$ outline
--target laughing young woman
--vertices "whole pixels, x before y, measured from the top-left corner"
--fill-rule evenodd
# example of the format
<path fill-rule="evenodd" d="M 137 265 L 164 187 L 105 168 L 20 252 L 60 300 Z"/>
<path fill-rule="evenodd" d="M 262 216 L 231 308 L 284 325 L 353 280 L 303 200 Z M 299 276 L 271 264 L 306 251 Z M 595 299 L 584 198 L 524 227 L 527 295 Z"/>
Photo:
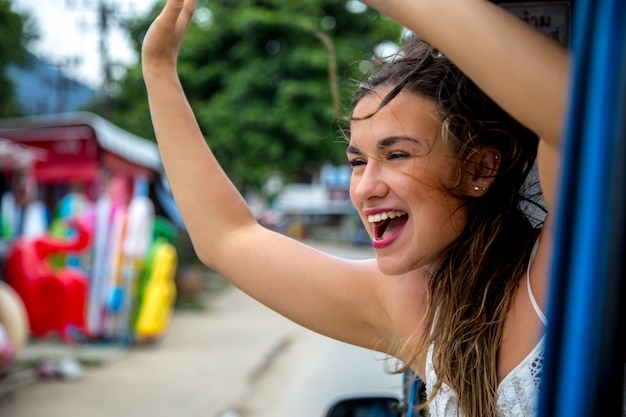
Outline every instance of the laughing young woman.
<path fill-rule="evenodd" d="M 419 35 L 408 40 L 401 53 L 363 83 L 355 96 L 346 155 L 353 170 L 349 194 L 373 242 L 376 259 L 356 262 L 330 256 L 260 226 L 207 147 L 178 79 L 176 65 L 178 53 L 195 7 L 193 0 L 169 0 L 146 35 L 141 56 L 154 128 L 170 184 L 200 259 L 256 299 L 303 326 L 339 340 L 394 355 L 426 381 L 429 412 L 434 416 L 527 416 L 535 414 L 540 379 L 551 247 L 551 214 L 558 163 L 558 145 L 568 77 L 568 58 L 565 49 L 493 4 L 480 0 L 370 0 L 364 1 Z M 531 215 L 525 212 L 524 187 L 536 159 L 547 212 L 543 227 L 535 228 Z"/>

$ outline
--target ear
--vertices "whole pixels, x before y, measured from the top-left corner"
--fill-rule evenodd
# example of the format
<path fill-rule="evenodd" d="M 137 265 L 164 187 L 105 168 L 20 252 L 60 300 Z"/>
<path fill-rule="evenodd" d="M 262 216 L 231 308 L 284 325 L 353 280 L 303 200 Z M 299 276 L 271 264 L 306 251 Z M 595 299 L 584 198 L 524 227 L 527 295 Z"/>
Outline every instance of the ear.
<path fill-rule="evenodd" d="M 468 193 L 470 196 L 479 197 L 485 194 L 493 184 L 499 170 L 501 158 L 499 149 L 492 146 L 482 146 L 478 152 L 473 154 L 467 161 L 467 166 L 469 175 L 468 182 Z"/>

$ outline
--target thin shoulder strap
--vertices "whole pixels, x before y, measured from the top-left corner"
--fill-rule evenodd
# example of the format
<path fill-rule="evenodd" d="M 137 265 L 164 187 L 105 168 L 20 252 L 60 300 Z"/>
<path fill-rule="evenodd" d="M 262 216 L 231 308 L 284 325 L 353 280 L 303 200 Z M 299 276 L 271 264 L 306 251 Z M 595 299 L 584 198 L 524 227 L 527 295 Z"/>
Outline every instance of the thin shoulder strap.
<path fill-rule="evenodd" d="M 542 321 L 543 325 L 547 327 L 547 318 L 539 306 L 534 296 L 530 283 L 530 267 L 536 255 L 538 249 L 539 243 L 539 239 L 537 239 L 531 253 L 528 264 L 527 273 L 527 288 L 530 300 L 535 311 L 540 320 Z"/>

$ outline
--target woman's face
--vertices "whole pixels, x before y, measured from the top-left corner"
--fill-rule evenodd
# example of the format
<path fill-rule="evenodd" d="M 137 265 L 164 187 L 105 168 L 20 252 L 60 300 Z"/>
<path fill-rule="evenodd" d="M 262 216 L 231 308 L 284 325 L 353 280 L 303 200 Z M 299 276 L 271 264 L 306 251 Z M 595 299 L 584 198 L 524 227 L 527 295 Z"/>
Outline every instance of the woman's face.
<path fill-rule="evenodd" d="M 352 167 L 350 190 L 351 198 L 372 240 L 379 267 L 385 274 L 394 275 L 401 274 L 431 263 L 458 235 L 465 224 L 467 215 L 461 200 L 445 190 L 456 187 L 457 162 L 440 136 L 440 122 L 436 106 L 433 101 L 418 95 L 402 92 L 373 116 L 364 120 L 354 120 L 351 124 L 351 133 L 347 156 Z M 364 117 L 374 113 L 389 89 L 369 93 L 359 101 L 353 113 L 354 118 Z"/>

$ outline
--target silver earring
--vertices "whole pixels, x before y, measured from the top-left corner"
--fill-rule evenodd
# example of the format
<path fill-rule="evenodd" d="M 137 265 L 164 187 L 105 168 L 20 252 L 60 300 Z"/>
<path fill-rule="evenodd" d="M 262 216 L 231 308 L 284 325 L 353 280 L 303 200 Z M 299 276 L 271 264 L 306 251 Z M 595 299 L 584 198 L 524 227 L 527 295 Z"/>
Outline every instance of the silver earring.
<path fill-rule="evenodd" d="M 500 158 L 499 154 L 496 154 L 494 157 L 495 160 L 499 160 L 499 156 Z"/>
<path fill-rule="evenodd" d="M 486 188 L 484 187 L 482 187 L 474 186 L 474 191 L 478 191 L 480 190 L 484 192 L 485 190 L 486 192 Z"/>

